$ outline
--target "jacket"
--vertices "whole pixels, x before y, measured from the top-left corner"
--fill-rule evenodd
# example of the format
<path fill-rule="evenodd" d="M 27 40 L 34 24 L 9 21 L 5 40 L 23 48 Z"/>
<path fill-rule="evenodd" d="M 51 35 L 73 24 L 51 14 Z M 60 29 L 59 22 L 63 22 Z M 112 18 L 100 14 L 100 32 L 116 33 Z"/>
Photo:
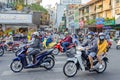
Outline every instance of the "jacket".
<path fill-rule="evenodd" d="M 67 36 L 61 41 L 66 42 L 72 43 L 72 37 L 68 35 L 69 36 Z"/>
<path fill-rule="evenodd" d="M 98 50 L 97 45 L 97 40 L 98 39 L 94 38 L 91 40 L 87 40 L 86 43 L 85 43 L 81 46 L 85 47 L 89 47 L 89 52 L 93 52 L 97 53 Z"/>
<path fill-rule="evenodd" d="M 38 39 L 34 39 L 33 43 L 29 46 L 32 48 L 38 48 L 39 50 L 40 46 L 40 39 L 36 38 Z"/>
<path fill-rule="evenodd" d="M 97 44 L 98 46 L 98 50 L 97 55 L 102 55 L 100 54 L 106 53 L 108 44 L 107 40 L 104 40 L 100 45 L 100 43 L 99 39 Z"/>

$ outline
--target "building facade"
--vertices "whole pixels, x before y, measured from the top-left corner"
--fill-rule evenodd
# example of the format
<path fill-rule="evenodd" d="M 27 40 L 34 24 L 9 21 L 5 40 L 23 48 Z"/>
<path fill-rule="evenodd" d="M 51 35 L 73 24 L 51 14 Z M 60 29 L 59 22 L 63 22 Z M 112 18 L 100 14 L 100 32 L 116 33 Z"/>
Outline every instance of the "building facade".
<path fill-rule="evenodd" d="M 107 26 L 112 26 L 113 28 L 113 25 L 116 25 L 115 22 L 116 19 L 115 16 L 120 14 L 120 0 L 91 0 L 91 1 L 79 8 L 79 19 L 80 21 L 84 21 L 85 26 L 83 27 L 88 27 L 88 28 L 92 27 L 92 28 L 96 29 L 96 27 L 100 29 Z M 96 19 L 97 19 L 99 18 L 104 18 L 104 23 L 99 25 L 97 24 L 96 23 Z M 112 23 L 114 24 L 109 24 Z"/>

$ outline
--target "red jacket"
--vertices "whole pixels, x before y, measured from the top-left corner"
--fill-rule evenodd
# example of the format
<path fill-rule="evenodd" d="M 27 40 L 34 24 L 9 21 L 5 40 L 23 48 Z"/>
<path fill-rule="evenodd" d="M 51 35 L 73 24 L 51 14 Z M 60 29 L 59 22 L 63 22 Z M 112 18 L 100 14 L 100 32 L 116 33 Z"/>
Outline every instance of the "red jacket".
<path fill-rule="evenodd" d="M 63 42 L 67 42 L 72 43 L 72 39 L 71 36 L 67 35 L 69 36 L 67 36 L 61 41 Z"/>

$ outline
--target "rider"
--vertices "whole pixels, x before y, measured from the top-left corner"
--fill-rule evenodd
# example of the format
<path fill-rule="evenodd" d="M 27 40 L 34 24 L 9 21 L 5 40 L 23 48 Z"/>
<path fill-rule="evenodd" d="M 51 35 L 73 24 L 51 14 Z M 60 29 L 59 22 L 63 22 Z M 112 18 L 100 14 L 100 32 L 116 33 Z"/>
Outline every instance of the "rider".
<path fill-rule="evenodd" d="M 64 39 L 62 41 L 61 45 L 63 48 L 64 53 L 67 49 L 66 47 L 71 43 L 72 43 L 72 38 L 67 31 L 65 34 L 66 35 Z"/>
<path fill-rule="evenodd" d="M 102 68 L 102 62 L 100 57 L 104 54 L 106 53 L 108 44 L 107 40 L 105 38 L 105 34 L 103 33 L 99 33 L 98 48 L 97 57 L 98 60 L 100 65 L 99 68 Z"/>
<path fill-rule="evenodd" d="M 82 45 L 84 48 L 85 46 L 85 48 L 87 52 L 86 53 L 88 56 L 88 58 L 90 62 L 90 70 L 93 70 L 94 68 L 93 63 L 93 59 L 96 55 L 97 51 L 97 38 L 96 40 L 94 32 L 89 32 L 88 34 L 88 38 L 87 42 Z"/>
<path fill-rule="evenodd" d="M 32 60 L 32 56 L 38 54 L 39 53 L 40 45 L 39 33 L 38 32 L 34 32 L 33 35 L 34 35 L 34 39 L 33 43 L 28 46 L 28 52 L 27 50 L 28 54 L 28 58 L 30 63 L 28 66 L 31 66 L 33 64 Z"/>
<path fill-rule="evenodd" d="M 6 35 L 5 42 L 6 40 L 5 44 L 7 45 L 8 49 L 8 50 L 12 50 L 11 49 L 13 43 L 13 39 L 12 32 L 9 32 L 9 35 L 7 37 Z"/>

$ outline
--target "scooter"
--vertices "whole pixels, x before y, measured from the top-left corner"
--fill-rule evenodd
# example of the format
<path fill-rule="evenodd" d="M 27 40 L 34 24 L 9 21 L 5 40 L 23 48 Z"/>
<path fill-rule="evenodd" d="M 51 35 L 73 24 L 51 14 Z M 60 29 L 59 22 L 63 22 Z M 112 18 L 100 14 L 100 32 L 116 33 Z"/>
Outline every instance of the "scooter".
<path fill-rule="evenodd" d="M 73 57 L 69 58 L 68 59 L 63 68 L 63 72 L 67 77 L 71 77 L 75 76 L 75 75 L 79 69 L 83 71 L 90 71 L 91 73 L 90 68 L 90 63 L 88 59 L 88 55 L 85 54 L 86 52 L 84 47 L 79 46 L 76 48 L 77 50 L 76 54 L 73 54 Z M 102 59 L 102 63 L 103 67 L 99 69 L 99 64 L 95 56 L 93 64 L 95 67 L 95 69 L 91 72 L 95 72 L 94 71 L 98 73 L 102 73 L 106 70 L 107 66 L 108 58 L 104 55 L 103 54 L 101 61 Z"/>
<path fill-rule="evenodd" d="M 54 47 L 53 54 L 58 55 L 60 51 L 62 54 L 63 50 L 63 47 L 61 46 L 62 42 L 62 40 L 60 40 Z M 73 43 L 71 43 L 71 44 L 67 46 L 67 51 L 66 52 L 71 49 L 74 48 L 72 49 L 76 50 L 76 45 Z"/>
<path fill-rule="evenodd" d="M 24 46 L 17 56 L 18 57 L 14 58 L 10 66 L 10 69 L 14 72 L 16 73 L 22 71 L 23 69 L 24 67 L 24 69 L 35 68 L 43 67 L 48 70 L 52 69 L 54 67 L 55 63 L 54 58 L 51 56 L 53 56 L 52 53 L 53 49 L 50 49 L 46 51 L 40 52 L 40 54 L 34 55 L 33 58 L 33 65 L 29 66 L 28 67 L 29 61 L 27 55 L 26 57 L 27 48 L 28 47 Z"/>
<path fill-rule="evenodd" d="M 120 50 L 120 38 L 117 43 L 116 49 L 119 50 Z"/>
<path fill-rule="evenodd" d="M 14 53 L 18 50 L 20 45 L 19 42 L 14 42 L 10 44 L 7 44 L 11 47 L 10 50 L 11 51 Z M 4 47 L 5 51 L 8 51 L 8 46 L 4 44 Z"/>

